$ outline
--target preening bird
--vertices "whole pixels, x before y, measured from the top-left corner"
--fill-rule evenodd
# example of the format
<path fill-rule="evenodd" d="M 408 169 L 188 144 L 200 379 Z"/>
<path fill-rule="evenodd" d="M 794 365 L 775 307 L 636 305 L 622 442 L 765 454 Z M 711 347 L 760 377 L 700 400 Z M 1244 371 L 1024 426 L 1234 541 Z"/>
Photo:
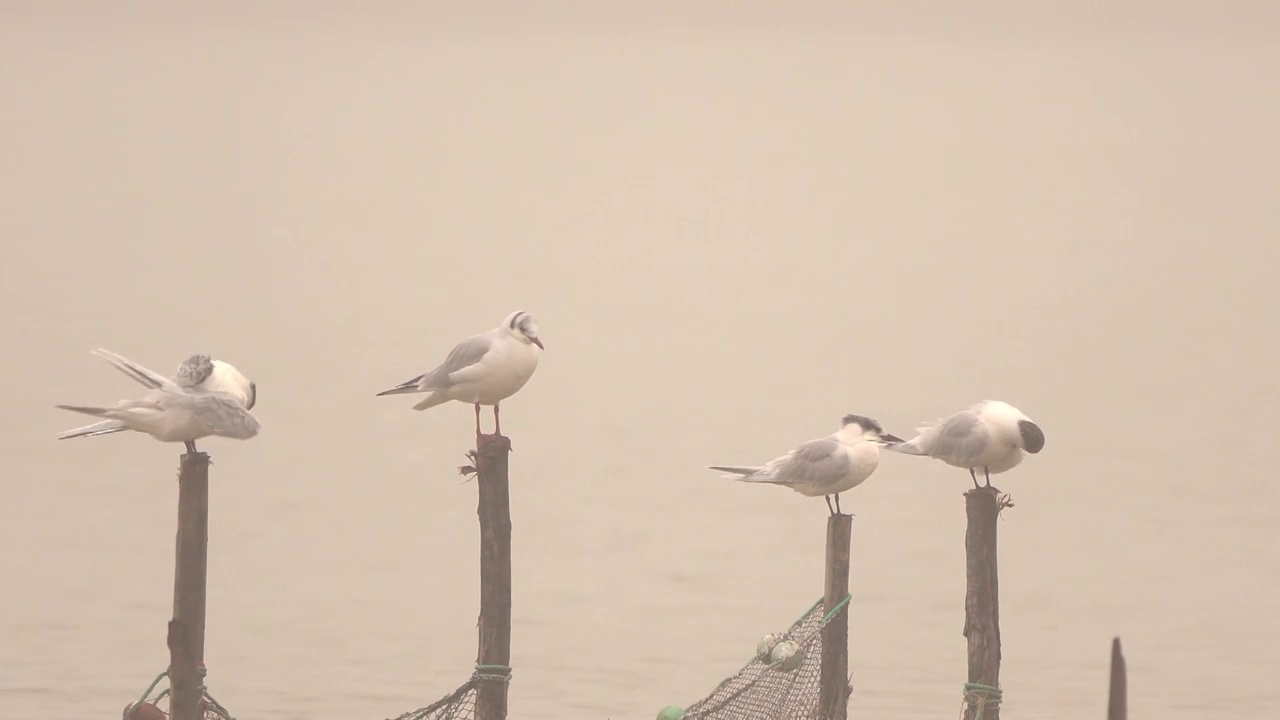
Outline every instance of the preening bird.
<path fill-rule="evenodd" d="M 377 394 L 377 396 L 418 393 L 431 393 L 412 408 L 422 411 L 453 400 L 474 405 L 477 439 L 484 437 L 480 427 L 481 406 L 493 406 L 496 435 L 501 435 L 499 404 L 522 388 L 534 373 L 544 346 L 538 335 L 537 323 L 532 313 L 517 311 L 507 316 L 499 327 L 471 337 L 457 344 L 440 365 L 430 371 Z"/>
<path fill-rule="evenodd" d="M 178 387 L 188 391 L 222 392 L 240 400 L 247 410 L 252 410 L 256 403 L 256 384 L 243 375 L 235 366 L 225 361 L 213 359 L 209 355 L 196 354 L 181 363 L 175 373 L 173 380 Z M 155 389 L 162 387 L 164 378 L 143 367 L 106 350 L 100 349 L 92 353 L 108 360 L 118 370 L 148 388 Z M 117 420 L 107 420 L 59 433 L 59 439 L 96 436 L 115 433 L 131 429 L 124 422 Z"/>
<path fill-rule="evenodd" d="M 728 466 L 711 466 L 710 469 L 726 472 L 725 477 L 742 481 L 782 485 L 808 497 L 824 496 L 832 516 L 841 513 L 839 495 L 865 481 L 878 467 L 880 446 L 902 442 L 900 438 L 886 433 L 880 423 L 871 418 L 850 414 L 843 417 L 841 429 L 832 435 L 810 441 L 760 467 Z"/>
<path fill-rule="evenodd" d="M 897 453 L 930 457 L 969 471 L 975 487 L 979 487 L 975 472 L 981 468 L 986 479 L 986 486 L 990 487 L 990 475 L 1008 471 L 1022 462 L 1025 453 L 1036 454 L 1044 448 L 1045 436 L 1040 427 L 1022 412 L 1008 403 L 994 400 L 987 400 L 917 430 L 918 435 L 910 441 L 891 445 L 887 449 Z"/>
<path fill-rule="evenodd" d="M 189 453 L 197 452 L 195 441 L 205 437 L 217 436 L 244 440 L 257 435 L 261 425 L 248 409 L 256 402 L 256 386 L 227 363 L 220 368 L 203 356 L 195 356 L 180 366 L 176 382 L 114 353 L 101 349 L 94 353 L 106 359 L 120 371 L 150 389 L 139 399 L 122 401 L 110 407 L 57 405 L 61 409 L 103 418 L 119 424 L 99 423 L 60 433 L 59 440 L 129 430 L 145 433 L 162 442 L 184 442 Z M 217 389 L 201 389 L 200 384 L 211 382 Z"/>

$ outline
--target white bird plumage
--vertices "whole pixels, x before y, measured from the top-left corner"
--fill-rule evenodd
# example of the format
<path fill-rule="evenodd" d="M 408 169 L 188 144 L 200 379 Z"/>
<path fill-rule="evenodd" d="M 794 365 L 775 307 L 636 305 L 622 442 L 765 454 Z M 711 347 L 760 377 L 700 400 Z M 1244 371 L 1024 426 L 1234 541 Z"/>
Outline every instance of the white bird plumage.
<path fill-rule="evenodd" d="M 841 514 L 839 494 L 863 483 L 878 467 L 880 446 L 902 441 L 887 433 L 875 419 L 850 414 L 843 417 L 841 429 L 832 435 L 809 441 L 760 467 L 724 466 L 709 467 L 727 473 L 721 476 L 742 481 L 782 485 L 808 497 L 824 496 L 832 515 Z M 836 497 L 834 507 L 830 496 Z"/>
<path fill-rule="evenodd" d="M 500 435 L 499 403 L 523 388 L 537 367 L 543 344 L 538 335 L 538 325 L 533 315 L 524 311 L 517 311 L 508 315 L 498 327 L 471 337 L 457 344 L 440 365 L 430 371 L 377 394 L 377 396 L 417 393 L 431 393 L 412 408 L 422 411 L 452 400 L 474 405 L 477 438 L 483 437 L 480 428 L 480 406 L 493 406 L 496 435 Z"/>
<path fill-rule="evenodd" d="M 976 477 L 977 470 L 982 469 L 987 483 L 990 487 L 990 475 L 1005 472 L 1020 464 L 1026 453 L 1035 454 L 1042 450 L 1046 438 L 1040 427 L 1020 410 L 1004 401 L 985 400 L 966 409 L 917 429 L 918 435 L 909 441 L 888 446 L 888 450 L 903 454 L 930 457 L 956 467 L 969 470 L 975 487 L 979 486 Z"/>
<path fill-rule="evenodd" d="M 180 365 L 174 379 L 167 378 L 118 354 L 101 348 L 92 353 L 109 361 L 115 368 L 149 389 L 141 399 L 121 401 L 110 407 L 57 405 L 58 408 L 102 418 L 108 420 L 59 433 L 58 439 L 93 436 L 129 430 L 145 433 L 162 442 L 185 442 L 188 452 L 196 452 L 195 441 L 205 437 L 216 436 L 246 440 L 257 435 L 261 425 L 249 411 L 256 403 L 256 384 L 250 381 L 232 365 L 201 355 L 194 355 Z"/>
<path fill-rule="evenodd" d="M 243 375 L 233 364 L 202 354 L 194 354 L 178 366 L 172 381 L 183 390 L 226 393 L 238 399 L 249 411 L 256 405 L 256 384 Z M 150 389 L 160 388 L 169 380 L 143 367 L 102 348 L 92 353 L 109 361 L 116 369 Z M 118 420 L 107 420 L 72 429 L 59 434 L 59 439 L 99 436 L 129 430 L 128 425 Z"/>

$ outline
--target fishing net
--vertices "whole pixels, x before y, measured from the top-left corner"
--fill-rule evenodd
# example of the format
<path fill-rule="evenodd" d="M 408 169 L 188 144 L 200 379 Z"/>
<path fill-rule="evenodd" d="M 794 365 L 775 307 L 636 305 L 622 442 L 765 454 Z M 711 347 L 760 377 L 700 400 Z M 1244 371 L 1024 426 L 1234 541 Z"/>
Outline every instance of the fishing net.
<path fill-rule="evenodd" d="M 394 720 L 473 720 L 476 715 L 476 696 L 479 685 L 484 682 L 510 682 L 510 667 L 494 665 L 478 665 L 476 671 L 469 680 L 450 694 L 423 708 L 400 715 Z"/>
<path fill-rule="evenodd" d="M 784 633 L 772 633 L 760 641 L 756 655 L 741 670 L 721 683 L 709 695 L 685 709 L 668 707 L 659 714 L 659 720 L 819 720 L 819 710 L 822 644 L 821 629 L 847 607 L 849 600 L 847 596 L 829 612 L 824 613 L 822 599 L 816 603 Z"/>
<path fill-rule="evenodd" d="M 475 717 L 475 701 L 477 680 L 473 678 L 464 684 L 452 693 L 426 707 L 400 715 L 395 720 L 470 720 Z"/>
<path fill-rule="evenodd" d="M 166 688 L 156 691 L 162 680 L 168 679 L 168 671 L 158 674 L 138 700 L 125 706 L 122 715 L 122 720 L 166 720 L 169 715 L 168 710 L 160 708 L 162 701 L 167 708 L 171 689 Z M 202 686 L 201 717 L 205 720 L 235 720 L 226 708 L 221 705 Z M 205 674 L 204 665 L 199 665 L 197 669 L 202 684 Z"/>

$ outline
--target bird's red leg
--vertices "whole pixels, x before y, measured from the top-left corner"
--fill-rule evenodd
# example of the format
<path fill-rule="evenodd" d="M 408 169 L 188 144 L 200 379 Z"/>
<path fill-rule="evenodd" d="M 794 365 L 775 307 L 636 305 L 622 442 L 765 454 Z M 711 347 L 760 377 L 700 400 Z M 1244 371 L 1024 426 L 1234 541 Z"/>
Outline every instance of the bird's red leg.
<path fill-rule="evenodd" d="M 502 435 L 500 426 L 499 411 L 499 404 L 495 403 L 494 407 L 495 429 L 495 435 L 500 436 Z"/>
<path fill-rule="evenodd" d="M 480 422 L 481 406 L 477 403 L 474 406 L 475 412 L 476 434 L 477 439 L 484 437 L 481 431 Z"/>

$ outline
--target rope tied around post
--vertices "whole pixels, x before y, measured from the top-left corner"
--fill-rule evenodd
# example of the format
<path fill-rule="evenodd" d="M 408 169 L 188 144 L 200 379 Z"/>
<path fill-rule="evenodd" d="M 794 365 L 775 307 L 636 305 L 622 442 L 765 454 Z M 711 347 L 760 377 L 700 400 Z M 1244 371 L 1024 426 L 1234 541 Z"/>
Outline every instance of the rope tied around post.
<path fill-rule="evenodd" d="M 973 720 L 982 720 L 984 710 L 988 705 L 994 709 L 998 707 L 1002 701 L 1002 692 L 1000 688 L 977 683 L 965 683 L 961 715 L 963 716 L 965 706 L 974 708 Z"/>
<path fill-rule="evenodd" d="M 131 720 L 137 708 L 147 702 L 152 692 L 160 682 L 168 677 L 168 670 L 160 672 L 142 694 L 137 701 L 130 703 L 126 708 L 123 714 L 123 720 Z M 154 698 L 157 701 L 169 693 L 167 688 Z"/>
<path fill-rule="evenodd" d="M 163 680 L 169 678 L 168 670 L 160 672 L 137 700 L 128 704 L 123 712 L 123 720 L 132 720 L 138 708 L 145 704 L 155 704 L 167 697 L 171 697 L 171 688 L 165 688 L 152 697 L 152 693 Z M 203 706 L 201 712 L 209 712 L 225 720 L 235 720 L 230 712 L 210 694 L 204 680 L 207 674 L 207 667 L 201 662 L 196 667 L 198 689 Z"/>
<path fill-rule="evenodd" d="M 501 682 L 505 683 L 510 682 L 512 670 L 511 667 L 504 665 L 482 664 L 477 663 L 475 667 L 474 679 L 481 680 Z"/>
<path fill-rule="evenodd" d="M 851 594 L 846 594 L 843 599 L 838 602 L 822 619 L 820 627 L 824 626 L 842 610 L 848 605 L 851 600 Z"/>

